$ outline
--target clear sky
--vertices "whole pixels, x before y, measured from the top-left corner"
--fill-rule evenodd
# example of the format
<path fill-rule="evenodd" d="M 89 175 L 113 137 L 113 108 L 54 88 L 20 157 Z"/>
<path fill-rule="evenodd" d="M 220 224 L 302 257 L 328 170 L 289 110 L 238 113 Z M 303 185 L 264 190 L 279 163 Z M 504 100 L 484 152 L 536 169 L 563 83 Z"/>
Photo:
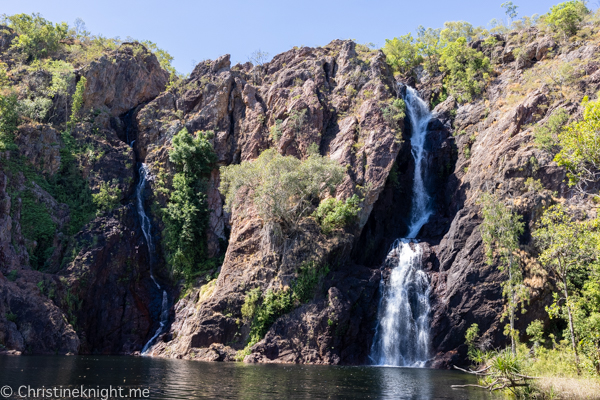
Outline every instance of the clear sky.
<path fill-rule="evenodd" d="M 174 56 L 174 67 L 182 73 L 190 72 L 194 61 L 212 59 L 227 53 L 231 54 L 233 63 L 245 62 L 254 51 L 260 49 L 273 56 L 296 46 L 322 46 L 335 39 L 354 39 L 361 43 L 372 42 L 381 47 L 386 39 L 412 32 L 420 25 L 436 28 L 442 26 L 445 21 L 464 20 L 476 25 L 486 26 L 491 19 L 506 17 L 500 5 L 504 0 L 395 0 L 306 0 L 300 1 L 278 0 L 223 1 L 189 0 L 180 1 L 174 0 L 0 0 L 0 13 L 10 14 L 39 12 L 48 20 L 72 24 L 77 17 L 84 20 L 88 31 L 110 37 L 120 36 L 123 40 L 128 36 L 141 40 L 151 40 Z M 563 0 L 512 0 L 518 7 L 519 16 L 546 13 L 551 6 Z"/>

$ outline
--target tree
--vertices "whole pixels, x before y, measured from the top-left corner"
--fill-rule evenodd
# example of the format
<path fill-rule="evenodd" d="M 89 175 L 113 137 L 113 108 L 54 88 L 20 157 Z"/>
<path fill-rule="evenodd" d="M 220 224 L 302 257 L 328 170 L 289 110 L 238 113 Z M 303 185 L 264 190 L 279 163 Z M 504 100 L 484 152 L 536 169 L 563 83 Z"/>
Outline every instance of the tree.
<path fill-rule="evenodd" d="M 508 272 L 508 279 L 503 284 L 503 294 L 507 300 L 507 311 L 510 321 L 508 332 L 511 339 L 511 347 L 513 354 L 517 354 L 515 341 L 516 333 L 514 326 L 516 310 L 519 304 L 527 299 L 528 293 L 523 283 L 523 277 L 519 262 L 515 253 L 519 248 L 519 238 L 524 230 L 524 224 L 521 216 L 513 212 L 511 208 L 503 204 L 495 194 L 484 193 L 478 203 L 481 207 L 483 219 L 480 229 L 486 252 L 487 262 L 491 265 L 495 259 L 495 253 L 499 254 L 499 270 Z"/>
<path fill-rule="evenodd" d="M 384 47 L 382 49 L 386 56 L 387 61 L 394 71 L 403 74 L 410 72 L 415 67 L 419 65 L 423 61 L 422 57 L 419 53 L 419 46 L 410 33 L 406 35 L 390 39 L 386 39 Z"/>
<path fill-rule="evenodd" d="M 429 73 L 434 73 L 438 71 L 439 67 L 438 65 L 441 46 L 440 37 L 441 28 L 435 29 L 429 28 L 425 29 L 422 25 L 417 28 L 417 35 L 418 47 L 421 54 L 427 61 L 427 69 Z"/>
<path fill-rule="evenodd" d="M 14 29 L 18 36 L 13 41 L 11 47 L 17 49 L 22 52 L 27 56 L 27 60 L 40 59 L 59 49 L 60 41 L 66 38 L 68 33 L 68 25 L 63 22 L 59 24 L 55 24 L 45 19 L 38 13 L 34 13 L 30 15 L 26 14 L 17 14 L 5 17 L 5 21 L 10 28 Z"/>
<path fill-rule="evenodd" d="M 173 190 L 170 195 L 167 207 L 163 209 L 163 221 L 165 225 L 165 246 L 167 250 L 167 261 L 173 272 L 182 276 L 189 280 L 197 273 L 202 271 L 202 264 L 207 258 L 207 248 L 205 236 L 205 232 L 208 225 L 208 206 L 206 196 L 207 177 L 216 161 L 216 156 L 209 140 L 213 132 L 199 132 L 194 137 L 184 128 L 175 135 L 172 142 L 173 148 L 169 153 L 169 159 L 175 166 L 177 171 L 173 179 Z"/>
<path fill-rule="evenodd" d="M 473 96 L 480 94 L 483 89 L 488 78 L 488 74 L 491 69 L 489 58 L 485 57 L 482 53 L 468 46 L 467 41 L 464 37 L 460 37 L 455 41 L 450 43 L 441 51 L 440 64 L 440 70 L 447 73 L 444 81 L 448 90 L 460 102 L 472 101 Z"/>
<path fill-rule="evenodd" d="M 345 169 L 335 161 L 319 155 L 317 149 L 310 149 L 309 156 L 303 161 L 291 156 L 282 156 L 273 149 L 267 149 L 256 160 L 242 162 L 241 164 L 221 167 L 221 178 L 220 191 L 226 196 L 226 209 L 231 210 L 244 203 L 247 196 L 252 201 L 264 223 L 264 227 L 269 231 L 269 235 L 291 234 L 297 231 L 298 224 L 300 220 L 310 215 L 314 208 L 313 203 L 327 194 L 331 194 L 342 181 Z"/>
<path fill-rule="evenodd" d="M 269 57 L 269 53 L 268 52 L 264 52 L 259 49 L 255 51 L 249 56 L 249 60 L 255 65 L 261 66 L 268 62 Z"/>
<path fill-rule="evenodd" d="M 582 190 L 589 184 L 597 182 L 600 175 L 599 171 L 600 165 L 600 100 L 589 101 L 585 97 L 582 103 L 584 107 L 583 121 L 573 122 L 565 127 L 558 136 L 558 143 L 561 148 L 560 152 L 554 158 L 557 164 L 566 168 L 570 186 L 575 186 L 578 190 Z"/>
<path fill-rule="evenodd" d="M 577 31 L 579 23 L 583 22 L 583 19 L 589 12 L 583 1 L 577 0 L 571 0 L 551 7 L 551 11 L 545 15 L 545 22 L 556 30 L 562 32 L 565 39 L 566 37 L 574 35 Z"/>
<path fill-rule="evenodd" d="M 557 204 L 547 209 L 544 213 L 537 228 L 533 234 L 536 243 L 541 252 L 539 260 L 544 267 L 557 278 L 557 287 L 564 297 L 555 296 L 553 305 L 548 309 L 550 314 L 556 316 L 562 311 L 567 314 L 572 347 L 576 357 L 579 370 L 579 362 L 573 315 L 574 300 L 570 297 L 572 288 L 570 281 L 574 274 L 583 269 L 592 261 L 595 252 L 590 241 L 591 237 L 588 224 L 575 221 L 569 216 L 567 210 L 564 206 Z"/>
<path fill-rule="evenodd" d="M 508 1 L 510 2 L 505 2 L 501 4 L 501 8 L 504 8 L 506 14 L 509 19 L 511 24 L 515 20 L 518 15 L 517 10 L 518 6 L 514 5 L 512 1 Z"/>

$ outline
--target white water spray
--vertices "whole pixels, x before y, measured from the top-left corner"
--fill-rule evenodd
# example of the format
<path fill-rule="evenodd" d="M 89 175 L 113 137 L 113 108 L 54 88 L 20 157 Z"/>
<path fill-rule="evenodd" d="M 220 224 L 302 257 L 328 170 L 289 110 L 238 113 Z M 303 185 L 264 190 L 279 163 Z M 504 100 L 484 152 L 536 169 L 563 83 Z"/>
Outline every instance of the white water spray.
<path fill-rule="evenodd" d="M 141 226 L 148 248 L 150 260 L 150 277 L 157 288 L 162 291 L 162 297 L 160 319 L 159 327 L 152 337 L 144 346 L 142 350 L 142 354 L 145 354 L 158 336 L 163 333 L 164 329 L 167 325 L 169 316 L 167 292 L 161 288 L 153 273 L 153 264 L 152 259 L 154 252 L 154 247 L 151 235 L 151 222 L 144 209 L 143 198 L 143 193 L 148 171 L 146 165 L 142 163 L 139 169 L 139 181 L 136 190 L 137 209 L 140 220 Z"/>
<path fill-rule="evenodd" d="M 387 286 L 382 280 L 382 297 L 379 307 L 378 322 L 370 357 L 374 364 L 379 365 L 424 367 L 429 357 L 429 318 L 430 308 L 429 299 L 430 289 L 428 277 L 421 267 L 422 250 L 414 239 L 432 214 L 430 197 L 425 186 L 427 167 L 425 144 L 428 123 L 431 117 L 428 107 L 413 88 L 408 87 L 405 97 L 406 107 L 412 128 L 411 145 L 411 152 L 415 163 L 411 211 L 407 237 L 396 241 L 386 260 L 386 264 L 393 267 Z"/>

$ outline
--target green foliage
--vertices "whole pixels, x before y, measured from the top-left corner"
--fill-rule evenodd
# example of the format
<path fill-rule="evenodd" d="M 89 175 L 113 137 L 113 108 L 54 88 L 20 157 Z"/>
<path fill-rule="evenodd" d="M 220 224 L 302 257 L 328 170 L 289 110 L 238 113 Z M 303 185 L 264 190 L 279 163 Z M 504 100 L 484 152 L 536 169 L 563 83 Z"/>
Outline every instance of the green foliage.
<path fill-rule="evenodd" d="M 107 212 L 112 210 L 118 206 L 120 202 L 122 194 L 117 181 L 113 179 L 113 183 L 105 182 L 100 183 L 99 193 L 92 194 L 92 199 L 98 210 L 98 212 Z"/>
<path fill-rule="evenodd" d="M 501 8 L 504 8 L 507 16 L 511 21 L 515 20 L 518 15 L 517 11 L 516 11 L 518 7 L 517 5 L 514 5 L 512 1 L 508 1 L 510 2 L 505 2 L 501 4 Z"/>
<path fill-rule="evenodd" d="M 252 201 L 256 207 L 260 216 L 266 225 L 276 226 L 289 232 L 294 232 L 300 220 L 310 214 L 313 208 L 312 203 L 326 193 L 332 193 L 343 178 L 344 168 L 335 161 L 321 156 L 315 152 L 311 153 L 308 158 L 303 161 L 291 156 L 282 156 L 273 149 L 265 150 L 255 161 L 245 161 L 240 164 L 221 167 L 221 178 L 220 191 L 226 196 L 226 209 L 230 211 L 243 203 L 246 198 Z"/>
<path fill-rule="evenodd" d="M 52 105 L 52 100 L 48 98 L 42 97 L 35 97 L 32 99 L 24 99 L 19 102 L 19 113 L 23 116 L 27 117 L 35 121 L 42 122 L 45 120 Z"/>
<path fill-rule="evenodd" d="M 205 233 L 208 223 L 208 208 L 206 196 L 207 177 L 216 161 L 216 156 L 209 140 L 213 132 L 198 132 L 195 137 L 184 128 L 173 137 L 173 147 L 169 154 L 170 161 L 175 164 L 177 171 L 173 178 L 173 189 L 166 208 L 162 209 L 163 221 L 165 225 L 165 239 L 164 243 L 167 251 L 167 261 L 171 269 L 175 274 L 180 275 L 189 280 L 213 266 L 207 259 L 207 247 Z"/>
<path fill-rule="evenodd" d="M 61 156 L 61 163 L 59 171 L 53 176 L 49 178 L 49 192 L 59 203 L 63 203 L 69 205 L 70 215 L 69 222 L 66 233 L 70 236 L 75 235 L 85 224 L 89 222 L 96 212 L 96 207 L 93 201 L 92 193 L 87 182 L 83 177 L 72 154 L 74 146 L 74 138 L 69 134 L 63 131 L 63 140 L 65 144 L 64 148 L 60 150 Z"/>
<path fill-rule="evenodd" d="M 591 271 L 591 265 L 598 260 L 598 237 L 597 233 L 598 221 L 580 222 L 573 219 L 564 206 L 558 204 L 548 208 L 544 213 L 537 228 L 533 234 L 537 246 L 540 250 L 539 261 L 557 280 L 556 284 L 557 290 L 554 297 L 554 302 L 547 310 L 551 317 L 564 317 L 568 320 L 569 328 L 568 336 L 570 336 L 572 348 L 577 358 L 578 352 L 576 334 L 576 322 L 573 315 L 578 308 L 573 295 L 579 291 L 573 279 L 579 275 L 589 275 Z M 590 299 L 593 303 L 594 296 L 594 283 L 590 283 L 589 289 Z M 595 330 L 593 321 L 591 330 L 600 335 L 600 330 Z"/>
<path fill-rule="evenodd" d="M 274 124 L 270 129 L 270 133 L 272 138 L 275 143 L 278 143 L 282 135 L 281 125 L 283 120 L 277 119 Z"/>
<path fill-rule="evenodd" d="M 14 282 L 18 277 L 18 272 L 15 268 L 14 270 L 11 270 L 6 276 L 9 281 Z"/>
<path fill-rule="evenodd" d="M 537 147 L 546 151 L 553 153 L 559 152 L 558 151 L 559 134 L 565 124 L 569 120 L 569 115 L 564 108 L 560 108 L 555 110 L 544 125 L 536 125 L 534 128 L 534 140 Z"/>
<path fill-rule="evenodd" d="M 392 102 L 382 109 L 382 114 L 384 119 L 389 126 L 393 129 L 398 130 L 401 122 L 405 117 L 406 105 L 403 99 L 397 98 L 392 101 Z"/>
<path fill-rule="evenodd" d="M 467 41 L 464 37 L 460 37 L 455 41 L 450 43 L 442 49 L 440 59 L 440 70 L 445 71 L 446 75 L 444 80 L 447 90 L 451 94 L 460 102 L 472 101 L 473 97 L 481 93 L 486 83 L 491 68 L 489 59 L 480 52 L 468 46 Z"/>
<path fill-rule="evenodd" d="M 245 300 L 241 310 L 244 321 L 251 324 L 250 329 L 249 341 L 243 354 L 245 355 L 249 354 L 249 348 L 261 340 L 275 321 L 281 316 L 289 312 L 300 303 L 305 303 L 310 301 L 314 297 L 316 288 L 323 278 L 330 271 L 328 266 L 321 267 L 312 260 L 301 265 L 291 289 L 285 288 L 275 291 L 270 289 L 263 295 L 260 288 L 254 288 L 246 293 Z"/>
<path fill-rule="evenodd" d="M 326 276 L 329 272 L 329 267 L 326 265 L 322 267 L 313 261 L 302 263 L 298 272 L 297 277 L 292 286 L 293 298 L 298 300 L 301 303 L 306 303 L 313 299 L 317 287 L 325 275 Z"/>
<path fill-rule="evenodd" d="M 8 311 L 5 315 L 7 320 L 11 322 L 16 323 L 18 318 L 16 314 L 9 312 Z"/>
<path fill-rule="evenodd" d="M 250 340 L 247 347 L 251 347 L 262 339 L 276 319 L 292 310 L 294 304 L 291 290 L 282 289 L 277 291 L 273 291 L 269 289 L 262 298 L 262 303 L 254 309 L 254 315 L 250 331 Z"/>
<path fill-rule="evenodd" d="M 578 27 L 585 17 L 589 12 L 583 1 L 577 0 L 566 1 L 552 7 L 550 12 L 544 16 L 544 21 L 556 31 L 561 32 L 566 37 L 571 36 L 577 33 Z"/>
<path fill-rule="evenodd" d="M 506 332 L 511 339 L 513 353 L 516 352 L 515 338 L 517 333 L 514 327 L 515 316 L 518 305 L 528 299 L 528 292 L 523 283 L 523 276 L 518 257 L 516 253 L 519 248 L 519 237 L 524 233 L 524 223 L 521 216 L 513 212 L 511 208 L 503 204 L 495 194 L 484 193 L 478 203 L 481 207 L 483 221 L 480 227 L 481 236 L 485 247 L 487 260 L 490 265 L 494 262 L 494 254 L 499 252 L 499 269 L 508 273 L 508 279 L 502 283 L 503 294 L 507 301 L 507 308 L 504 314 L 509 316 L 510 322 Z"/>
<path fill-rule="evenodd" d="M 289 116 L 289 120 L 297 135 L 301 133 L 304 126 L 307 120 L 307 115 L 306 117 L 307 109 L 303 109 L 302 111 L 295 110 L 291 111 Z"/>
<path fill-rule="evenodd" d="M 600 162 L 600 100 L 583 102 L 584 110 L 583 120 L 578 122 L 573 122 L 567 125 L 558 136 L 558 143 L 561 148 L 560 152 L 554 157 L 557 164 L 566 168 L 570 186 L 575 186 L 580 189 L 585 185 L 597 181 L 599 176 Z"/>
<path fill-rule="evenodd" d="M 410 33 L 406 35 L 386 40 L 383 49 L 388 63 L 392 68 L 394 72 L 405 74 L 409 72 L 423 61 L 422 57 L 419 53 L 419 46 Z"/>
<path fill-rule="evenodd" d="M 8 94 L 0 94 L 0 150 L 5 150 L 10 149 L 13 144 L 14 135 L 17 130 L 17 127 L 19 123 L 18 106 L 17 96 L 16 93 L 10 93 Z"/>
<path fill-rule="evenodd" d="M 465 343 L 468 348 L 467 354 L 469 359 L 476 362 L 480 362 L 478 355 L 477 341 L 479 337 L 479 328 L 478 324 L 474 323 L 469 327 L 465 333 Z"/>
<path fill-rule="evenodd" d="M 83 104 L 83 94 L 85 90 L 87 79 L 82 76 L 76 86 L 76 89 L 72 99 L 72 107 L 70 121 L 73 125 L 77 120 L 77 116 L 81 109 Z"/>
<path fill-rule="evenodd" d="M 433 74 L 437 72 L 439 68 L 439 56 L 442 45 L 440 35 L 441 29 L 424 28 L 422 25 L 417 28 L 417 38 L 419 50 L 424 60 L 426 60 L 426 68 L 429 73 Z"/>
<path fill-rule="evenodd" d="M 14 29 L 18 36 L 14 39 L 11 47 L 21 52 L 27 56 L 27 60 L 40 59 L 45 57 L 58 50 L 61 40 L 67 38 L 68 26 L 66 23 L 55 24 L 45 19 L 38 13 L 29 14 L 17 14 L 10 16 L 4 16 L 4 21 L 10 28 Z"/>
<path fill-rule="evenodd" d="M 155 43 L 147 40 L 140 42 L 156 56 L 162 68 L 166 70 L 172 76 L 176 74 L 177 72 L 171 63 L 174 59 L 173 56 L 163 49 L 159 48 Z"/>
<path fill-rule="evenodd" d="M 342 228 L 349 225 L 355 221 L 360 210 L 360 199 L 356 194 L 344 201 L 341 201 L 334 198 L 330 198 L 323 200 L 313 214 L 313 215 L 320 224 L 324 233 L 328 233 L 335 229 Z"/>
<path fill-rule="evenodd" d="M 536 319 L 530 323 L 526 329 L 526 333 L 530 336 L 535 348 L 536 347 L 539 346 L 543 340 L 544 326 L 542 320 Z"/>
<path fill-rule="evenodd" d="M 56 230 L 56 226 L 51 217 L 48 208 L 39 200 L 34 195 L 30 188 L 20 193 L 21 202 L 21 218 L 20 222 L 22 230 L 23 236 L 30 241 L 28 248 L 31 266 L 35 269 L 42 269 L 47 258 L 51 255 L 53 250 L 52 244 Z"/>
<path fill-rule="evenodd" d="M 440 33 L 440 38 L 443 43 L 448 44 L 453 43 L 457 41 L 461 38 L 465 39 L 465 41 L 469 42 L 476 38 L 478 33 L 471 23 L 463 21 L 449 21 L 444 23 L 444 27 Z"/>

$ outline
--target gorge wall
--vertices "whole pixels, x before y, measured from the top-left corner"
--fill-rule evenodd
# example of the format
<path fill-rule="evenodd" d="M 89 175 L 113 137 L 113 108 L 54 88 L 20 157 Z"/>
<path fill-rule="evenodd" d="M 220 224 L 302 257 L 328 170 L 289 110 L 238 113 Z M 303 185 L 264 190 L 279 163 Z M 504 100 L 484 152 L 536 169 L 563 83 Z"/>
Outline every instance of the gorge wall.
<path fill-rule="evenodd" d="M 77 80 L 86 77 L 83 105 L 87 115 L 70 130 L 70 137 L 60 133 L 62 99 L 54 99 L 55 120 L 20 124 L 13 149 L 0 152 L 0 350 L 25 353 L 131 354 L 138 352 L 159 326 L 160 296 L 150 278 L 149 257 L 136 212 L 134 197 L 138 163 L 145 162 L 149 170 L 146 204 L 152 218 L 155 243 L 161 243 L 164 228 L 158 210 L 167 203 L 164 187 L 171 187 L 175 168 L 168 156 L 173 136 L 185 127 L 190 132 L 213 130 L 211 142 L 217 157 L 207 190 L 210 226 L 206 233 L 210 257 L 225 256 L 222 265 L 186 286 L 173 280 L 165 266 L 163 248 L 159 248 L 155 275 L 170 290 L 171 327 L 149 351 L 154 356 L 219 361 L 239 359 L 251 329 L 241 312 L 248 291 L 258 287 L 262 292 L 289 288 L 306 261 L 329 268 L 312 298 L 276 320 L 263 339 L 242 354 L 246 362 L 283 362 L 329 364 L 367 364 L 380 294 L 380 281 L 390 274 L 383 261 L 394 240 L 406 234 L 414 166 L 410 152 L 410 123 L 391 123 L 382 110 L 403 94 L 403 84 L 415 85 L 424 100 L 435 105 L 427 139 L 428 162 L 436 172 L 427 183 L 435 197 L 435 212 L 418 236 L 424 250 L 426 270 L 431 281 L 432 366 L 443 367 L 465 360 L 464 332 L 476 321 L 490 347 L 503 345 L 501 271 L 486 262 L 478 226 L 481 222 L 476 201 L 481 193 L 492 188 L 514 204 L 529 225 L 554 198 L 572 202 L 580 201 L 567 189 L 564 171 L 553 162 L 551 155 L 533 146 L 532 128 L 545 122 L 557 106 L 569 109 L 574 117 L 581 113 L 578 103 L 583 94 L 593 96 L 600 88 L 596 45 L 584 42 L 563 47 L 533 29 L 525 53 L 515 57 L 518 36 L 500 37 L 491 53 L 499 62 L 483 96 L 462 105 L 450 96 L 441 103 L 442 77 L 416 71 L 416 79 L 397 83 L 381 52 L 349 41 L 334 41 L 320 48 L 295 48 L 262 65 L 231 65 L 229 55 L 199 63 L 182 85 L 167 88 L 169 75 L 143 46 L 130 42 L 76 70 Z M 271 248 L 261 238 L 262 222 L 250 200 L 227 214 L 219 189 L 219 167 L 255 159 L 264 149 L 275 148 L 281 154 L 305 158 L 310 144 L 318 144 L 320 154 L 348 167 L 335 195 L 342 201 L 358 193 L 363 199 L 356 224 L 326 235 L 311 217 L 301 221 L 301 232 Z M 97 212 L 76 231 L 68 229 L 77 215 L 56 189 L 58 177 L 66 176 L 68 167 L 80 172 L 90 194 L 100 194 L 108 184 L 117 197 L 114 208 Z M 31 222 L 23 218 L 22 208 L 32 203 L 46 207 L 54 230 L 46 239 L 44 263 L 35 265 L 31 257 L 43 244 L 26 239 L 22 230 L 31 230 Z M 541 318 L 549 298 L 551 278 L 540 275 L 532 263 L 525 281 L 533 292 L 528 312 L 517 319 L 521 333 L 532 319 Z M 535 82 L 535 73 L 578 59 L 583 72 L 566 96 L 553 87 Z M 34 89 L 49 78 L 24 68 L 10 78 L 16 83 Z M 11 50 L 2 47 L 1 60 L 13 66 Z M 281 137 L 274 139 L 269 130 L 281 120 Z M 526 250 L 531 241 L 527 228 L 521 243 Z M 529 177 L 541 181 L 541 187 L 526 183 Z M 72 160 L 65 150 L 70 148 L 78 149 Z"/>

